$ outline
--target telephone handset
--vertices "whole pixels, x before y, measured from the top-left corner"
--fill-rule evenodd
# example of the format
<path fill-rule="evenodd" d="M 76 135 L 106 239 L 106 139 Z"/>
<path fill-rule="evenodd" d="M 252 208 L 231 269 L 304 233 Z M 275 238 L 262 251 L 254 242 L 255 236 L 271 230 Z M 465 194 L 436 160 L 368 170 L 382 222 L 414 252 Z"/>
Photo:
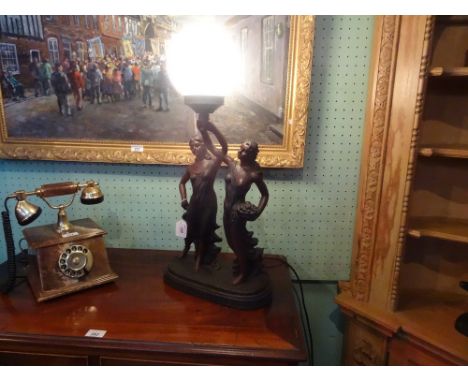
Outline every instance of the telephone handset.
<path fill-rule="evenodd" d="M 7 249 L 7 278 L 1 286 L 2 292 L 7 293 L 14 287 L 16 278 L 16 258 L 13 238 L 7 205 L 8 200 L 16 198 L 15 214 L 19 225 L 27 225 L 36 219 L 41 213 L 41 208 L 32 204 L 26 198 L 30 196 L 36 196 L 42 199 L 50 208 L 58 210 L 58 216 L 57 223 L 48 225 L 24 229 L 23 234 L 29 246 L 29 251 L 36 256 L 30 256 L 27 278 L 35 296 L 38 301 L 43 301 L 115 280 L 118 276 L 112 271 L 109 265 L 103 237 L 106 233 L 90 219 L 82 219 L 70 222 L 65 211 L 73 202 L 78 191 L 82 190 L 80 199 L 83 204 L 91 205 L 102 202 L 104 198 L 98 183 L 91 181 L 81 183 L 68 182 L 43 185 L 34 191 L 28 192 L 21 190 L 9 195 L 5 200 L 5 211 L 1 213 Z M 53 205 L 47 198 L 65 195 L 73 195 L 68 203 Z"/>

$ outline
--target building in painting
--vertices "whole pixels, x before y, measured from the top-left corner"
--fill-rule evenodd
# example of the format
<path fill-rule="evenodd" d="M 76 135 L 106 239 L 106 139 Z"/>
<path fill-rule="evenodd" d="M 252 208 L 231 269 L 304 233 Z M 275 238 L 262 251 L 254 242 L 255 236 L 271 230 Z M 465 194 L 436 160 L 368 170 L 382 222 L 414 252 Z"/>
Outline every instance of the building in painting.
<path fill-rule="evenodd" d="M 144 28 L 142 20 L 140 20 L 146 16 L 125 15 L 127 16 L 123 16 L 124 28 L 124 32 L 122 38 L 123 56 L 127 58 L 136 57 L 143 57 L 145 54 L 145 49 Z"/>
<path fill-rule="evenodd" d="M 173 16 L 163 15 L 159 15 L 155 16 L 145 16 L 145 30 L 144 34 L 146 51 L 148 54 L 160 57 L 165 54 L 166 47 L 166 43 L 171 37 L 175 30 L 176 26 L 175 20 Z"/>
<path fill-rule="evenodd" d="M 66 59 L 84 61 L 91 54 L 93 47 L 90 42 L 100 38 L 98 16 L 63 16 L 51 15 L 49 16 L 0 16 L 0 63 L 3 71 L 10 70 L 15 74 L 20 81 L 27 85 L 32 84 L 32 79 L 29 73 L 29 65 L 35 57 L 40 61 L 47 58 L 51 64 L 62 62 Z"/>
<path fill-rule="evenodd" d="M 13 16 L 0 16 L 0 67 L 5 73 L 8 69 L 22 82 L 27 86 L 32 86 L 33 80 L 28 69 L 31 62 L 36 58 L 40 61 L 47 58 L 52 65 L 58 62 L 77 60 L 84 62 L 89 58 L 96 59 L 108 56 L 119 58 L 141 58 L 145 56 L 160 56 L 164 54 L 166 41 L 171 36 L 175 24 L 171 16 L 102 15 L 75 15 Z"/>
<path fill-rule="evenodd" d="M 286 82 L 289 39 L 289 17 L 279 15 L 263 16 L 233 16 L 224 23 L 229 29 L 236 44 L 239 48 L 240 58 L 240 77 L 242 82 L 239 95 L 253 107 L 259 106 L 279 118 L 283 119 Z"/>
<path fill-rule="evenodd" d="M 0 16 L 0 67 L 3 72 L 11 71 L 15 75 L 22 81 L 28 85 L 31 81 L 27 74 L 29 65 L 35 57 L 40 60 L 47 52 L 44 45 L 44 37 L 41 16 L 31 16 L 9 15 L 7 16 Z"/>
<path fill-rule="evenodd" d="M 66 59 L 71 60 L 76 60 L 85 61 L 90 53 L 91 47 L 88 43 L 100 35 L 98 17 L 86 15 L 70 16 L 55 16 L 42 16 L 42 20 L 44 28 L 44 37 L 45 41 L 46 55 L 51 63 L 62 62 Z"/>
<path fill-rule="evenodd" d="M 93 52 L 95 57 L 102 57 L 106 55 L 114 57 L 119 57 L 124 55 L 124 52 L 122 44 L 122 40 L 124 33 L 125 25 L 123 16 L 109 15 L 105 15 L 103 16 L 99 16 L 99 24 L 101 35 L 100 37 L 102 46 L 102 52 Z"/>

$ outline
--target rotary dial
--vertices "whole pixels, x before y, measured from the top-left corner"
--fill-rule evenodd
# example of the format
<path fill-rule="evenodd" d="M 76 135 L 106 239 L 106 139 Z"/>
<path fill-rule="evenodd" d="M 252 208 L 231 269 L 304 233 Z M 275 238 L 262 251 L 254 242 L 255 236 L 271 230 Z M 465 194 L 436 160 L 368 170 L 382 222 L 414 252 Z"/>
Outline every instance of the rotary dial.
<path fill-rule="evenodd" d="M 61 272 L 66 276 L 70 278 L 80 278 L 90 271 L 93 265 L 93 256 L 90 250 L 86 246 L 82 245 L 74 244 L 69 244 L 64 250 L 60 256 L 58 262 L 58 266 Z"/>

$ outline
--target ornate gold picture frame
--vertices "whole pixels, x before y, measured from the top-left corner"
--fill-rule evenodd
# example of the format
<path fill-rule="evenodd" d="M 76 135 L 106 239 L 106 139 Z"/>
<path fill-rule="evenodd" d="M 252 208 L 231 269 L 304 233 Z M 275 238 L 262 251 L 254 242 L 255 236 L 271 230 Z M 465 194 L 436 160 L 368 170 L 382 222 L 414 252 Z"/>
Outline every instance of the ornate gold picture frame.
<path fill-rule="evenodd" d="M 186 165 L 194 159 L 188 145 L 188 140 L 178 141 L 147 140 L 143 134 L 141 138 L 126 137 L 119 139 L 97 136 L 93 138 L 79 136 L 69 137 L 47 136 L 47 126 L 43 120 L 44 129 L 37 136 L 15 133 L 12 117 L 23 123 L 28 114 L 22 112 L 29 99 L 34 102 L 34 85 L 29 85 L 26 101 L 13 103 L 11 94 L 4 94 L 8 85 L 3 80 L 0 99 L 0 157 L 10 159 L 152 164 Z M 287 16 L 287 21 L 283 22 L 275 15 L 272 22 L 273 39 L 286 38 L 285 65 L 282 94 L 284 107 L 278 108 L 280 131 L 278 143 L 265 143 L 259 141 L 260 147 L 259 162 L 263 167 L 286 168 L 299 168 L 303 166 L 305 141 L 307 124 L 313 53 L 314 16 Z M 120 39 L 128 33 L 125 16 L 1 16 L 0 25 L 6 18 L 17 17 L 19 22 L 24 22 L 32 27 L 22 29 L 20 37 L 5 33 L 0 36 L 0 48 L 5 50 L 1 54 L 5 62 L 13 56 L 7 56 L 14 50 L 17 55 L 16 62 L 26 72 L 35 61 L 44 61 L 45 55 L 49 58 L 55 44 L 59 53 L 66 47 L 71 63 L 76 56 L 76 49 L 83 49 L 78 38 L 74 38 L 73 31 L 79 28 L 85 29 L 92 25 L 101 32 L 109 28 L 109 38 L 118 36 L 117 28 L 121 28 Z M 167 16 L 142 16 L 135 25 L 146 44 L 153 44 L 153 51 L 159 49 L 160 45 L 154 41 L 170 21 Z M 11 47 L 33 32 L 33 24 L 37 35 L 34 44 L 28 46 L 29 56 L 16 52 L 22 48 Z M 105 123 L 106 115 L 111 116 L 113 112 L 105 111 L 112 107 L 104 104 L 100 110 L 93 104 L 99 116 L 100 130 L 113 129 L 111 122 Z M 229 142 L 230 155 L 235 156 L 240 142 L 248 137 L 240 136 L 237 142 Z M 91 54 L 91 39 L 88 35 L 83 38 L 85 49 Z M 39 130 L 35 118 L 27 121 L 31 129 Z M 126 44 L 121 40 L 121 50 L 132 49 L 131 40 Z M 69 22 L 70 26 L 61 35 L 59 25 Z M 45 44 L 45 53 L 34 46 L 41 41 Z M 233 16 L 234 23 L 246 17 Z M 170 115 L 170 113 L 155 113 L 158 117 Z M 55 108 L 54 119 L 61 117 Z M 7 69 L 2 61 L 4 79 Z M 48 96 L 54 99 L 54 109 L 57 103 L 53 94 Z M 102 46 L 110 47 L 106 39 Z M 33 23 L 31 18 L 40 18 Z M 4 23 L 2 27 L 7 28 L 9 24 Z M 71 120 L 64 119 L 64 124 Z M 264 23 L 261 17 L 259 23 Z M 216 113 L 212 116 L 216 119 Z"/>

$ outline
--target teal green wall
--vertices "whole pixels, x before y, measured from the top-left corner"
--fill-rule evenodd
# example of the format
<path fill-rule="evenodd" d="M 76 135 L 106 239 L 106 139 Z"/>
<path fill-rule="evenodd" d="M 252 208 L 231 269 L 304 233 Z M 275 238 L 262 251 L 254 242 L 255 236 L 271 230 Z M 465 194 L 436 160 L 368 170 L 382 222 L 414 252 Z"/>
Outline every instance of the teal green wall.
<path fill-rule="evenodd" d="M 334 298 L 337 293 L 337 282 L 313 282 L 311 283 L 304 283 L 303 288 L 307 309 L 309 316 L 313 342 L 314 354 L 314 364 L 324 366 L 333 366 L 341 364 L 341 358 L 344 318 L 340 312 L 338 307 L 334 302 Z M 295 288 L 299 291 L 299 287 Z"/>
<path fill-rule="evenodd" d="M 262 217 L 251 225 L 266 252 L 285 255 L 304 280 L 332 280 L 347 279 L 349 274 L 362 134 L 365 108 L 373 19 L 369 16 L 317 16 L 316 23 L 311 93 L 304 168 L 297 170 L 265 170 L 265 177 L 271 196 L 269 204 Z M 174 236 L 174 225 L 181 215 L 178 192 L 178 182 L 184 171 L 183 167 L 154 165 L 133 165 L 32 161 L 16 161 L 0 160 L 1 200 L 9 193 L 18 189 L 33 189 L 42 184 L 69 180 L 80 181 L 95 179 L 101 183 L 105 196 L 105 203 L 91 207 L 76 203 L 70 209 L 70 218 L 91 217 L 108 231 L 107 244 L 113 247 L 180 249 L 183 243 Z M 332 364 L 340 359 L 332 356 L 341 342 L 340 335 L 337 331 L 335 336 L 324 337 L 320 346 L 331 353 L 320 363 Z M 333 310 L 332 294 L 318 290 L 310 292 L 308 302 L 313 316 L 320 296 L 326 299 Z M 55 215 L 44 207 L 44 213 L 33 225 L 41 225 L 55 221 Z M 223 173 L 220 173 L 215 185 L 220 205 L 223 198 Z M 331 320 L 324 316 L 313 325 L 330 328 Z M 19 228 L 14 223 L 16 240 L 20 235 Z M 1 249 L 0 261 L 5 261 L 5 251 Z M 253 191 L 250 198 L 256 200 L 259 194 Z M 0 237 L 0 248 L 4 249 L 4 239 Z M 224 243 L 224 250 L 230 250 Z"/>

